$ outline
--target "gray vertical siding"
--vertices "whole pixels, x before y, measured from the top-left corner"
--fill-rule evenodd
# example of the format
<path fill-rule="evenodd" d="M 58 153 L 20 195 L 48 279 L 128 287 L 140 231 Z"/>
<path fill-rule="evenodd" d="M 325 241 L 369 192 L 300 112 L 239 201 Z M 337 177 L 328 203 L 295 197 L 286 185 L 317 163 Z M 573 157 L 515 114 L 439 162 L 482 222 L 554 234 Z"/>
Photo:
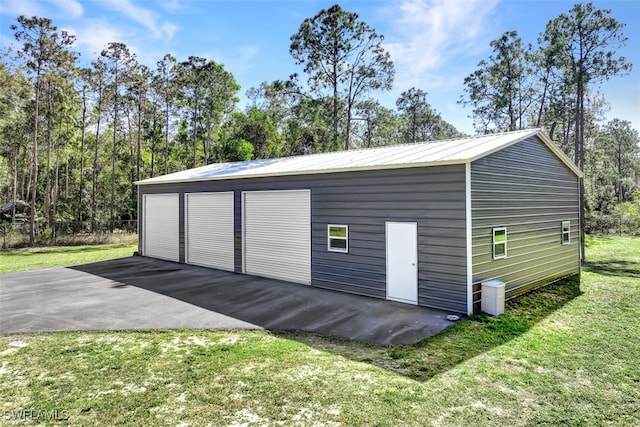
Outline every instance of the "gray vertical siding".
<path fill-rule="evenodd" d="M 418 304 L 460 312 L 466 312 L 465 210 L 464 165 L 330 174 L 312 185 L 312 284 L 320 287 L 382 298 L 386 298 L 386 264 L 385 221 L 418 222 Z M 349 254 L 327 252 L 327 227 L 328 223 L 349 225 Z"/>
<path fill-rule="evenodd" d="M 534 288 L 577 273 L 580 269 L 579 250 L 579 201 L 578 178 L 554 153 L 535 136 L 511 146 L 471 164 L 472 226 L 472 254 L 474 293 L 474 311 L 479 311 L 480 291 L 480 281 L 496 278 L 506 283 L 506 297 L 510 298 Z M 508 258 L 494 260 L 492 253 L 492 227 L 508 227 Z M 561 224 L 563 220 L 571 220 L 571 244 L 561 245 Z"/>
<path fill-rule="evenodd" d="M 386 266 L 385 221 L 410 221 L 418 223 L 419 285 L 419 305 L 466 313 L 465 191 L 464 165 L 309 175 L 289 177 L 258 178 L 139 186 L 140 198 L 146 193 L 179 192 L 181 201 L 180 232 L 180 260 L 184 263 L 184 220 L 182 203 L 186 192 L 223 191 L 235 191 L 235 272 L 242 272 L 242 248 L 241 191 L 311 189 L 312 229 L 312 285 L 319 287 L 386 299 Z M 349 225 L 349 254 L 327 252 L 326 228 L 328 223 Z"/>

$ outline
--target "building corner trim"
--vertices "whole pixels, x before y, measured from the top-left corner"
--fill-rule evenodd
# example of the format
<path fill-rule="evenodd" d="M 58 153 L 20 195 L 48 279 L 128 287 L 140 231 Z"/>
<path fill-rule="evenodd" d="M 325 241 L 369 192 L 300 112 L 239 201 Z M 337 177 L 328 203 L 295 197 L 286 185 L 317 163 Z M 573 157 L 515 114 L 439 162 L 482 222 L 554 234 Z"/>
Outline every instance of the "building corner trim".
<path fill-rule="evenodd" d="M 471 162 L 467 162 L 465 165 L 465 208 L 466 230 L 466 271 L 467 293 L 467 315 L 473 315 L 473 285 L 472 238 L 472 224 L 471 175 Z"/>

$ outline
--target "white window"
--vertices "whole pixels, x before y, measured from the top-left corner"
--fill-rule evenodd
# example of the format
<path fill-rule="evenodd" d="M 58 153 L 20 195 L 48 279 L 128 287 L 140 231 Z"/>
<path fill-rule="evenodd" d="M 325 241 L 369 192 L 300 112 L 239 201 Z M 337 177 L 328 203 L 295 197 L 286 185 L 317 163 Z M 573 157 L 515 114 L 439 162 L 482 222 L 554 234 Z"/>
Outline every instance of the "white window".
<path fill-rule="evenodd" d="M 328 251 L 335 252 L 348 253 L 348 225 L 340 225 L 328 224 L 327 230 L 328 244 Z"/>
<path fill-rule="evenodd" d="M 570 243 L 570 221 L 566 220 L 567 221 L 562 221 L 562 244 L 565 245 Z"/>
<path fill-rule="evenodd" d="M 493 228 L 493 259 L 499 259 L 507 257 L 507 227 L 500 227 L 498 228 Z"/>

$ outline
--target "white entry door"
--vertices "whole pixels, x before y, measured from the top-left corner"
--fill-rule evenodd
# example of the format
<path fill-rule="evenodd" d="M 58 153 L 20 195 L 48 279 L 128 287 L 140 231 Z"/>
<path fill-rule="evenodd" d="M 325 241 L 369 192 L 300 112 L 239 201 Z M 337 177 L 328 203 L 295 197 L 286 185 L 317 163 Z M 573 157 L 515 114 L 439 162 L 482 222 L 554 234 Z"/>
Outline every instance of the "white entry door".
<path fill-rule="evenodd" d="M 386 222 L 386 263 L 387 285 L 387 299 L 406 303 L 417 304 L 418 300 L 417 245 L 417 223 L 413 222 Z"/>

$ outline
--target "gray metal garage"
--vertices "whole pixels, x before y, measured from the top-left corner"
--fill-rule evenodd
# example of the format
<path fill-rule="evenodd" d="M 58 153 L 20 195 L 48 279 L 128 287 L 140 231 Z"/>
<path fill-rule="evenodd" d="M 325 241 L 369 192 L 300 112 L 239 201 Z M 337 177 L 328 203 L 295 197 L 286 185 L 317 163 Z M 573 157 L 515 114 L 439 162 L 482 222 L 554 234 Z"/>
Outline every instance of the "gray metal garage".
<path fill-rule="evenodd" d="M 579 272 L 579 179 L 581 172 L 540 130 L 536 129 L 461 139 L 283 158 L 211 165 L 139 181 L 140 253 L 146 256 L 211 267 L 463 313 L 477 312 L 480 307 L 480 283 L 494 278 L 506 283 L 507 298 Z"/>

